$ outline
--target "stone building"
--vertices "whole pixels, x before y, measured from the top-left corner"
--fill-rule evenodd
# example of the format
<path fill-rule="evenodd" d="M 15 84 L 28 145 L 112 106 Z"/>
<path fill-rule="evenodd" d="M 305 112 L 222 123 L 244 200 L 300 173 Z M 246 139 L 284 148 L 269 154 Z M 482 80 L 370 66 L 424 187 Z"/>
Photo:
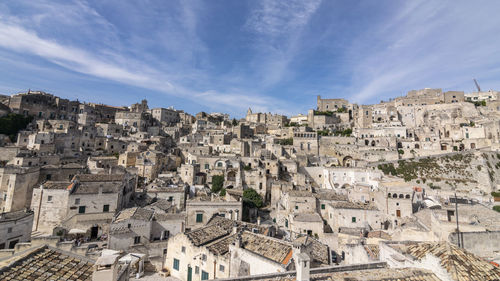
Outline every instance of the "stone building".
<path fill-rule="evenodd" d="M 109 232 L 108 245 L 109 249 L 120 250 L 131 252 L 135 252 L 147 254 L 151 258 L 158 258 L 161 266 L 161 260 L 167 249 L 167 240 L 172 236 L 176 235 L 184 230 L 184 214 L 166 213 L 156 210 L 138 207 L 121 210 L 113 219 L 110 225 Z"/>
<path fill-rule="evenodd" d="M 31 235 L 33 220 L 33 211 L 21 210 L 23 211 L 6 212 L 0 214 L 0 249 L 12 249 L 18 243 L 27 242 L 31 240 Z"/>
<path fill-rule="evenodd" d="M 219 215 L 234 221 L 242 221 L 243 207 L 242 201 L 227 201 L 221 198 L 207 198 L 197 197 L 186 202 L 186 229 L 195 229 L 205 225 L 214 215 Z"/>
<path fill-rule="evenodd" d="M 33 229 L 40 232 L 47 233 L 52 233 L 54 228 L 70 218 L 78 221 L 79 218 L 85 219 L 86 214 L 102 214 L 113 214 L 125 207 L 134 191 L 135 183 L 135 179 L 125 175 L 111 175 L 101 174 L 97 175 L 81 174 L 74 177 L 72 181 L 68 181 L 56 182 L 48 181 L 33 190 L 33 199 L 31 203 L 31 209 L 35 211 Z M 93 226 L 89 226 L 92 232 L 91 236 L 97 236 L 98 229 Z"/>

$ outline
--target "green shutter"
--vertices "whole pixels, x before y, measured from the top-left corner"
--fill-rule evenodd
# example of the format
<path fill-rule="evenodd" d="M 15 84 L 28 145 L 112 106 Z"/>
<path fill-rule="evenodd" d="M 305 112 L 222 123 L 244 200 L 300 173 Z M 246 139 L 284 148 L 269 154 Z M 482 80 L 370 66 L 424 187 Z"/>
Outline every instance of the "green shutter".
<path fill-rule="evenodd" d="M 196 214 L 196 222 L 199 223 L 203 222 L 203 214 Z"/>
<path fill-rule="evenodd" d="M 179 264 L 180 264 L 179 260 L 174 258 L 173 264 L 173 268 L 176 270 L 179 270 Z"/>

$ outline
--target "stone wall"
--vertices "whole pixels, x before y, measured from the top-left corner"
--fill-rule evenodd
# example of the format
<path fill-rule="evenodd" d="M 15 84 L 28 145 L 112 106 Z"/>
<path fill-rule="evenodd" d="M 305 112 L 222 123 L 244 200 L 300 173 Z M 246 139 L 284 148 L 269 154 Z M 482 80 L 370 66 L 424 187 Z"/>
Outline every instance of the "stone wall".
<path fill-rule="evenodd" d="M 500 231 L 495 231 L 491 232 L 461 232 L 460 237 L 461 243 L 463 243 L 462 247 L 471 252 L 479 256 L 491 256 L 500 250 L 500 243 L 497 242 L 500 241 Z M 449 241 L 454 244 L 458 246 L 458 237 L 457 233 L 451 233 L 449 236 Z"/>

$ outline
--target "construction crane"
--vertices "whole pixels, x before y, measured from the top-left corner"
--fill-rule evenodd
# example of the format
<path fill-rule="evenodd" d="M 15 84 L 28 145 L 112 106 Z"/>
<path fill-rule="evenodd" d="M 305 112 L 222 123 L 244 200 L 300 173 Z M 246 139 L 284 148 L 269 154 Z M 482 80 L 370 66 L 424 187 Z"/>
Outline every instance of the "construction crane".
<path fill-rule="evenodd" d="M 476 79 L 474 77 L 473 80 L 478 91 L 479 92 L 481 92 L 481 89 Z"/>

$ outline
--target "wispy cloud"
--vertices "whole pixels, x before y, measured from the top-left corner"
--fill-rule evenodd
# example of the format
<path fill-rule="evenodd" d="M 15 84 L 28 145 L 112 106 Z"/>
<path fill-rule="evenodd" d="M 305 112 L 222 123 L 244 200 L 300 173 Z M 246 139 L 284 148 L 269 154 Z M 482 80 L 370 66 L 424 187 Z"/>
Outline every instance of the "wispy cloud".
<path fill-rule="evenodd" d="M 300 39 L 303 31 L 316 11 L 320 6 L 321 0 L 306 1 L 294 0 L 273 0 L 269 1 L 260 1 L 258 7 L 252 12 L 245 25 L 245 27 L 256 34 L 256 47 L 258 55 L 255 67 L 263 79 L 264 85 L 270 86 L 281 81 L 286 74 L 290 72 L 288 66 L 297 56 L 300 46 Z"/>
<path fill-rule="evenodd" d="M 500 42 L 500 36 L 491 36 L 498 28 L 500 21 L 497 17 L 484 17 L 488 12 L 488 6 L 462 1 L 452 3 L 438 2 L 407 1 L 385 20 L 375 25 L 355 40 L 346 56 L 352 57 L 353 83 L 349 89 L 354 95 L 354 100 L 361 103 L 371 101 L 376 102 L 375 97 L 391 97 L 411 89 L 429 87 L 455 88 L 468 90 L 472 84 L 472 78 L 486 76 L 495 69 L 490 67 L 500 63 L 497 46 Z"/>
<path fill-rule="evenodd" d="M 239 90 L 235 92 L 225 92 L 206 85 L 195 88 L 191 87 L 196 83 L 200 84 L 210 79 L 207 75 L 198 69 L 199 65 L 194 66 L 190 64 L 184 65 L 174 62 L 170 65 L 160 61 L 153 64 L 139 60 L 120 51 L 119 42 L 109 48 L 91 52 L 82 48 L 58 42 L 59 40 L 41 37 L 37 32 L 24 26 L 25 22 L 21 19 L 14 17 L 0 17 L 0 47 L 17 53 L 38 56 L 52 63 L 73 71 L 100 78 L 155 91 L 170 96 L 190 100 L 213 110 L 223 110 L 236 114 L 240 114 L 250 107 L 265 111 L 285 111 L 280 105 L 285 104 L 278 99 L 262 95 L 258 93 Z M 185 43 L 184 51 L 188 56 L 180 59 L 194 61 L 204 64 L 202 54 L 206 51 L 201 40 L 197 36 L 197 21 L 196 10 L 201 7 L 189 1 L 183 1 L 180 10 L 182 14 L 175 26 L 160 30 L 172 34 L 170 31 L 179 28 L 185 31 L 184 38 L 180 39 L 181 34 L 177 33 L 176 38 Z M 115 33 L 113 25 L 101 17 L 98 13 L 83 2 L 77 1 L 77 8 L 83 13 L 87 13 L 97 18 L 99 24 L 106 26 L 110 35 Z M 54 5 L 48 6 L 44 13 L 39 13 L 37 24 L 42 25 L 47 15 L 66 7 Z M 61 21 L 69 25 L 65 16 Z"/>

